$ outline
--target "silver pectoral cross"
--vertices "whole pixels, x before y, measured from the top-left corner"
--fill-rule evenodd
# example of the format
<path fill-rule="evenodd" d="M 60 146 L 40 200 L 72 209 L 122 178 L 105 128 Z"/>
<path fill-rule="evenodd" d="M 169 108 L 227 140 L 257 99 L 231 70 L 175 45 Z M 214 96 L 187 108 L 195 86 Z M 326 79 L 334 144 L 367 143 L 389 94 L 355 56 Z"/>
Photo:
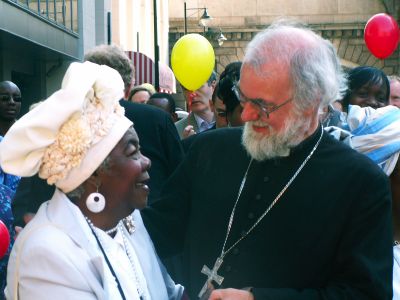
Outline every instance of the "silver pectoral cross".
<path fill-rule="evenodd" d="M 206 293 L 208 288 L 212 281 L 215 281 L 220 286 L 224 279 L 225 278 L 217 274 L 218 269 L 219 269 L 223 262 L 223 259 L 220 257 L 218 257 L 211 271 L 205 264 L 200 272 L 202 273 L 208 276 L 208 277 L 198 296 L 200 299 Z"/>

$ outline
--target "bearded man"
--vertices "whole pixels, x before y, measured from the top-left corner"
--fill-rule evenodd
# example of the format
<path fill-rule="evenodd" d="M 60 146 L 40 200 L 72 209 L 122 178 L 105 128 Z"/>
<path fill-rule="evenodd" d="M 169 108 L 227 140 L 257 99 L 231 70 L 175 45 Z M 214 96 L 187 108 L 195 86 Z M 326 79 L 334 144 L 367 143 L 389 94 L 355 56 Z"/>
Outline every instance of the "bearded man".
<path fill-rule="evenodd" d="M 242 118 L 245 123 L 244 129 L 232 128 L 217 130 L 201 135 L 193 144 L 185 159 L 165 185 L 161 199 L 143 211 L 144 218 L 159 254 L 165 256 L 183 253 L 184 279 L 183 284 L 192 299 L 262 299 L 296 300 L 339 299 L 392 299 L 391 271 L 392 261 L 391 201 L 388 179 L 370 160 L 327 135 L 319 123 L 319 112 L 342 95 L 346 81 L 332 44 L 306 28 L 279 22 L 260 33 L 249 43 L 243 62 L 239 84 L 235 90 L 240 98 L 243 107 Z"/>

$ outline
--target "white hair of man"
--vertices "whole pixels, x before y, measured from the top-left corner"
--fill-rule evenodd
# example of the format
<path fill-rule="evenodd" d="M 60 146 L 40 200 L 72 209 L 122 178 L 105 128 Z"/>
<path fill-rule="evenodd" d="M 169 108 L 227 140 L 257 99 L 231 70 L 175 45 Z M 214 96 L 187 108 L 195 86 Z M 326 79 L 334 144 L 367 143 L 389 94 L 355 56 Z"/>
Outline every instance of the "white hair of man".
<path fill-rule="evenodd" d="M 293 99 L 297 108 L 303 110 L 318 105 L 321 109 L 332 103 L 337 99 L 341 99 L 347 88 L 347 80 L 342 69 L 335 49 L 330 41 L 324 39 L 308 28 L 301 24 L 291 22 L 287 20 L 279 20 L 263 31 L 257 34 L 253 40 L 248 44 L 243 62 L 243 65 L 248 64 L 252 65 L 259 73 L 262 77 L 262 67 L 271 60 L 280 62 L 285 66 L 289 67 L 290 76 L 294 91 Z"/>

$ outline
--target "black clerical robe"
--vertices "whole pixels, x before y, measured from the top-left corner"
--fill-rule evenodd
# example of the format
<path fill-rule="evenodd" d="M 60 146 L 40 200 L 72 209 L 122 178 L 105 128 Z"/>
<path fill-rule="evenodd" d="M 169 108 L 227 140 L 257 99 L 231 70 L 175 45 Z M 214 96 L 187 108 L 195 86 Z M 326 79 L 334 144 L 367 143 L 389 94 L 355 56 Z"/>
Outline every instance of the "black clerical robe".
<path fill-rule="evenodd" d="M 325 133 L 317 150 L 277 203 L 253 231 L 227 254 L 218 274 L 224 277 L 222 288 L 237 288 L 252 287 L 256 299 L 355 299 L 392 299 L 392 251 L 391 200 L 388 178 L 372 161 L 341 143 L 336 141 Z M 143 211 L 144 219 L 159 254 L 165 256 L 183 252 L 184 279 L 183 283 L 191 298 L 195 299 L 207 277 L 200 272 L 204 264 L 211 268 L 220 254 L 226 234 L 229 217 L 238 194 L 239 187 L 250 159 L 241 145 L 241 129 L 230 128 L 203 134 L 197 138 L 184 161 L 166 184 L 161 199 Z M 227 245 L 227 249 L 250 228 L 288 182 L 316 144 L 321 132 L 321 127 L 314 134 L 292 150 L 290 156 L 251 164 L 245 185 L 237 207 Z"/>

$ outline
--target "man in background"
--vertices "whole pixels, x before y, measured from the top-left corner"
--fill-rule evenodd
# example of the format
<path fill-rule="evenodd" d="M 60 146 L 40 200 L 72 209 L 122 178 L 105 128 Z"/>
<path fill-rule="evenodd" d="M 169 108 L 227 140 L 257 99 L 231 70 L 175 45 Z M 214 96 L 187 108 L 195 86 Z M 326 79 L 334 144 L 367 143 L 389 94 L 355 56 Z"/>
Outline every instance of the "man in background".
<path fill-rule="evenodd" d="M 186 89 L 182 86 L 183 93 L 188 106 L 191 111 L 189 115 L 185 118 L 175 123 L 178 133 L 182 139 L 194 134 L 202 132 L 215 127 L 215 121 L 214 114 L 210 106 L 210 101 L 215 88 L 216 82 L 216 73 L 213 71 L 209 78 L 200 88 L 195 91 L 190 91 Z"/>

